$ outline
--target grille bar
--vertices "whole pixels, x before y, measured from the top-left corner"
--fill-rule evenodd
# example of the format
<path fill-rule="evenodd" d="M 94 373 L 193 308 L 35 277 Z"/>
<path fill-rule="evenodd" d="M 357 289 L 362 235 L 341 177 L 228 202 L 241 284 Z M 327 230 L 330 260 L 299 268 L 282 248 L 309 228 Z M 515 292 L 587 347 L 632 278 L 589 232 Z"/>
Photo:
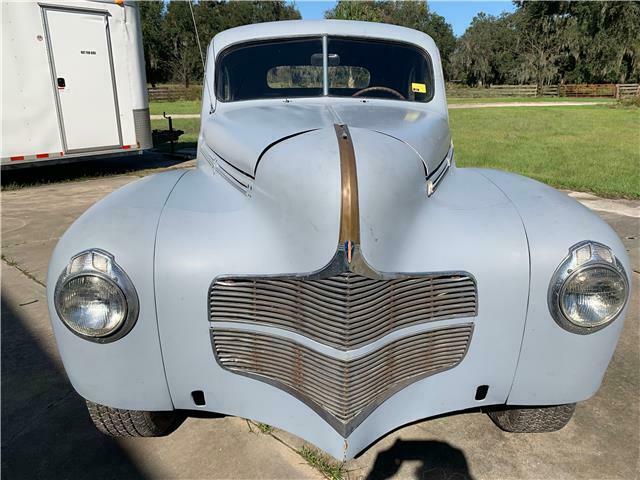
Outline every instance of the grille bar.
<path fill-rule="evenodd" d="M 336 430 L 346 436 L 376 407 L 400 389 L 422 378 L 453 368 L 461 362 L 467 352 L 473 330 L 473 324 L 467 323 L 435 329 L 398 339 L 355 359 L 343 360 L 326 355 L 287 338 L 260 332 L 243 331 L 232 328 L 211 328 L 211 336 L 217 361 L 225 369 L 272 384 L 300 398 L 326 419 Z"/>
<path fill-rule="evenodd" d="M 211 286 L 209 299 L 210 317 L 211 322 L 234 322 L 276 327 L 296 332 L 318 341 L 342 350 L 355 349 L 372 342 L 398 329 L 431 321 L 475 316 L 477 312 L 477 289 L 475 281 L 471 276 L 460 273 L 401 277 L 388 280 L 370 279 L 351 272 L 346 272 L 331 277 L 319 279 L 302 279 L 294 277 L 238 277 L 218 278 Z"/>

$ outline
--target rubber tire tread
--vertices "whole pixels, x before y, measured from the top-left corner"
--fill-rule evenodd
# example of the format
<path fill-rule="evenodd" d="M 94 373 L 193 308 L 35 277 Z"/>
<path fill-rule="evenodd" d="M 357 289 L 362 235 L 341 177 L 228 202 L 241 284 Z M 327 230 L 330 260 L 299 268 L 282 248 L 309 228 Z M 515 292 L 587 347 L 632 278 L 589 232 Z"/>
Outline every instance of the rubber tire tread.
<path fill-rule="evenodd" d="M 153 412 L 119 409 L 105 406 L 87 400 L 86 402 L 90 417 L 98 430 L 104 434 L 113 437 L 154 437 L 163 436 L 173 431 L 178 419 L 178 415 L 174 412 Z"/>
<path fill-rule="evenodd" d="M 575 403 L 542 407 L 529 407 L 496 409 L 486 412 L 492 420 L 500 429 L 508 432 L 519 433 L 542 433 L 558 431 L 568 424 L 573 415 L 576 405 Z"/>

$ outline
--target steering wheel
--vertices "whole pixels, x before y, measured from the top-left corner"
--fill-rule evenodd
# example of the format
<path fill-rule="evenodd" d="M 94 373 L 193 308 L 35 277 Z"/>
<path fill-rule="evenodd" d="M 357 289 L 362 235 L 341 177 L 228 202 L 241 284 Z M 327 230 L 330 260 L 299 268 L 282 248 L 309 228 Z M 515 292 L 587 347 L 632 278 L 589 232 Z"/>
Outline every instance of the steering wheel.
<path fill-rule="evenodd" d="M 388 87 L 380 86 L 372 86 L 370 87 L 364 88 L 354 93 L 351 97 L 358 97 L 363 94 L 374 91 L 381 91 L 392 95 L 402 100 L 407 100 L 401 93 L 394 89 Z"/>

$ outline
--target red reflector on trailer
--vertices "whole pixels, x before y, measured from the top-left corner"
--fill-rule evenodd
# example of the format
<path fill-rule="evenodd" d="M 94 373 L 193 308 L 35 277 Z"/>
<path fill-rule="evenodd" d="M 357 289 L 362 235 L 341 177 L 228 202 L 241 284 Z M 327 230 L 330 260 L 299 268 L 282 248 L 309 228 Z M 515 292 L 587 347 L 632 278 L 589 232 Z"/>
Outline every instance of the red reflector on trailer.
<path fill-rule="evenodd" d="M 11 161 L 15 161 L 24 160 L 24 156 L 11 156 L 10 159 Z"/>
<path fill-rule="evenodd" d="M 39 159 L 44 158 L 48 158 L 49 156 L 49 154 L 45 153 L 41 154 L 37 154 L 36 157 L 37 158 Z"/>
<path fill-rule="evenodd" d="M 120 148 L 124 149 L 129 149 L 132 147 L 129 145 L 125 145 Z"/>

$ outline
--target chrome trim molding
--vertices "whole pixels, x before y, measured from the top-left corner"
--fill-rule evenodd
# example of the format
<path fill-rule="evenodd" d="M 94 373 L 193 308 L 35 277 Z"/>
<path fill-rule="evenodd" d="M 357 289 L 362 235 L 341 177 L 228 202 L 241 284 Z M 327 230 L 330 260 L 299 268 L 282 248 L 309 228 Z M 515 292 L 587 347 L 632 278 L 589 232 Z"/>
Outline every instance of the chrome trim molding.
<path fill-rule="evenodd" d="M 436 168 L 436 169 L 427 176 L 427 196 L 430 197 L 434 193 L 438 186 L 444 178 L 449 170 L 453 161 L 454 153 L 453 144 L 451 144 L 446 156 Z"/>
<path fill-rule="evenodd" d="M 211 165 L 215 173 L 217 173 L 231 185 L 242 193 L 250 197 L 253 186 L 253 177 L 250 176 L 239 170 L 221 157 L 204 143 L 199 147 L 199 151 L 204 159 Z"/>
<path fill-rule="evenodd" d="M 347 126 L 335 124 L 334 126 L 338 142 L 340 159 L 341 181 L 341 215 L 339 239 L 338 243 L 341 245 L 347 242 L 357 245 L 360 243 L 360 231 L 358 194 L 357 173 L 354 149 L 349 130 Z M 350 250 L 346 253 L 350 256 Z"/>

